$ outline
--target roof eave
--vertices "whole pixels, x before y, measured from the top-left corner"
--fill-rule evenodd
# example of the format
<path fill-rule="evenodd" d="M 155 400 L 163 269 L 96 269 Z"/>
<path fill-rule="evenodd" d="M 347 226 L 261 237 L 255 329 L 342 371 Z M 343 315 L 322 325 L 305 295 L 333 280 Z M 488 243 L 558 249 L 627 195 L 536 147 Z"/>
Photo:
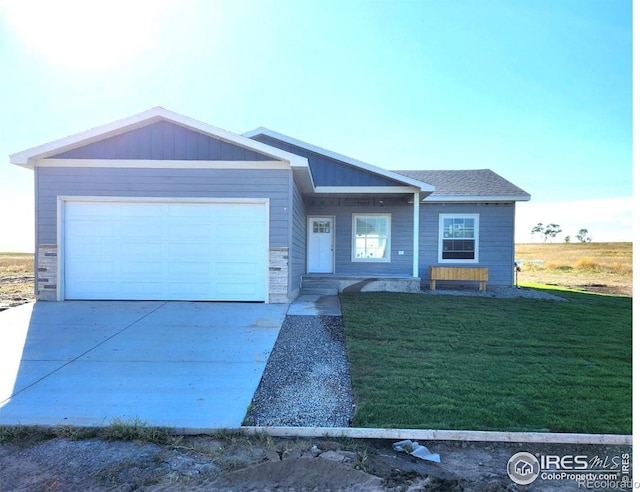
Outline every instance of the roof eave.
<path fill-rule="evenodd" d="M 291 166 L 302 167 L 308 167 L 308 162 L 306 158 L 266 145 L 251 139 L 179 114 L 161 107 L 156 107 L 141 113 L 109 123 L 19 152 L 10 155 L 10 163 L 32 169 L 38 160 L 123 133 L 161 121 L 165 120 L 207 135 L 213 136 L 248 149 L 256 151 L 276 159 L 289 162 Z"/>
<path fill-rule="evenodd" d="M 525 195 L 490 195 L 484 196 L 480 195 L 470 196 L 442 195 L 431 195 L 422 200 L 425 203 L 476 203 L 480 202 L 497 203 L 504 203 L 515 202 L 530 201 L 531 196 L 527 194 Z"/>

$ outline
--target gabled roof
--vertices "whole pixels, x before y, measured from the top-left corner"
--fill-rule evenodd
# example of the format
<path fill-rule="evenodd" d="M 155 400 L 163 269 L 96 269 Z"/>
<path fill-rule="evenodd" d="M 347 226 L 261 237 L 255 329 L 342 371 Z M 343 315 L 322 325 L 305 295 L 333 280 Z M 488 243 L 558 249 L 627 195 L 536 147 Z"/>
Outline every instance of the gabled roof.
<path fill-rule="evenodd" d="M 489 201 L 493 202 L 514 201 L 527 201 L 531 198 L 528 193 L 489 169 L 478 169 L 476 170 L 409 170 L 397 171 L 397 173 L 434 185 L 436 191 L 426 198 L 424 202 L 444 202 L 466 202 Z"/>
<path fill-rule="evenodd" d="M 38 160 L 45 159 L 163 121 L 169 122 L 200 133 L 262 154 L 273 160 L 286 162 L 290 165 L 303 192 L 313 193 L 386 192 L 399 193 L 419 191 L 421 199 L 426 202 L 525 201 L 530 200 L 530 195 L 489 169 L 454 171 L 390 171 L 322 148 L 262 127 L 239 135 L 159 107 L 150 110 L 10 155 L 10 163 L 33 169 Z M 386 178 L 391 186 L 358 186 L 318 186 L 314 184 L 308 158 L 256 140 L 260 135 L 289 144 L 283 148 L 297 147 L 311 153 L 326 157 L 360 173 L 369 173 L 384 184 Z"/>
<path fill-rule="evenodd" d="M 271 158 L 288 162 L 293 167 L 308 168 L 308 163 L 305 158 L 261 143 L 231 132 L 173 112 L 161 107 L 155 107 L 147 111 L 100 126 L 10 155 L 10 162 L 24 167 L 33 168 L 35 161 L 56 155 L 91 143 L 100 141 L 129 131 L 162 121 L 167 121 L 204 134 L 263 154 Z"/>
<path fill-rule="evenodd" d="M 415 179 L 409 176 L 396 173 L 338 153 L 325 149 L 263 127 L 260 127 L 253 130 L 243 133 L 243 136 L 253 138 L 263 135 L 309 151 L 366 171 L 395 181 L 402 185 L 417 188 L 421 193 L 423 197 L 427 194 L 433 192 L 435 188 L 427 182 Z"/>

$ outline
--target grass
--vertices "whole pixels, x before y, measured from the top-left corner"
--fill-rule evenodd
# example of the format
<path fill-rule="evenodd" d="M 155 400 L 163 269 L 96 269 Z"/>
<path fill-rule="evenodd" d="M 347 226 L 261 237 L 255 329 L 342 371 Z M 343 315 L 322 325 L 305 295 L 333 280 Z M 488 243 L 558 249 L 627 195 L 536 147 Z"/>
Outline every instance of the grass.
<path fill-rule="evenodd" d="M 631 384 L 632 372 L 631 349 L 631 298 L 560 291 L 554 291 L 569 302 L 537 300 L 385 293 L 343 294 L 341 298 L 354 394 L 358 405 L 352 425 L 363 427 L 451 429 L 631 434 Z"/>
<path fill-rule="evenodd" d="M 114 419 L 107 427 L 81 427 L 64 425 L 53 427 L 27 426 L 0 426 L 0 443 L 26 443 L 42 441 L 57 438 L 65 438 L 71 440 L 80 440 L 93 438 L 111 441 L 138 441 L 157 444 L 175 444 L 179 442 L 179 437 L 173 436 L 168 428 L 151 426 L 144 421 L 136 418 L 127 420 Z"/>
<path fill-rule="evenodd" d="M 13 276 L 29 274 L 33 275 L 34 265 L 34 255 L 31 253 L 22 253 L 0 252 L 0 277 Z"/>

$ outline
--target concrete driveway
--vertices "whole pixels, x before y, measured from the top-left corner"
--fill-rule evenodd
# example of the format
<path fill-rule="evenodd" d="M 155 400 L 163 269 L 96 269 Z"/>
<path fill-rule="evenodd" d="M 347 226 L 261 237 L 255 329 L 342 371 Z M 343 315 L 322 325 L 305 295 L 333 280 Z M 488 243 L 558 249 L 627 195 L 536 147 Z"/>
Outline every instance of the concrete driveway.
<path fill-rule="evenodd" d="M 0 425 L 70 425 L 93 426 L 109 425 L 114 419 L 140 419 L 148 424 L 190 430 L 238 427 L 244 418 L 276 340 L 288 306 L 279 304 L 180 302 L 92 301 L 66 301 L 26 304 L 0 313 Z"/>

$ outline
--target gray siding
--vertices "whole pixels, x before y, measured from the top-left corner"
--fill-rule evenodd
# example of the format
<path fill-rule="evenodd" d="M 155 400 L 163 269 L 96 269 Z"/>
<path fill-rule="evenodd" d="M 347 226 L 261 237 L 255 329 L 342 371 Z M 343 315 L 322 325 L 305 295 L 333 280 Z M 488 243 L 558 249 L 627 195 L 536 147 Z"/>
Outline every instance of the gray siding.
<path fill-rule="evenodd" d="M 335 255 L 336 275 L 361 275 L 365 276 L 388 275 L 412 275 L 413 236 L 413 205 L 401 199 L 395 200 L 384 198 L 384 207 L 377 206 L 377 200 L 372 200 L 370 205 L 351 205 L 348 198 L 323 198 L 315 197 L 307 200 L 307 214 L 312 215 L 332 215 L 336 217 L 336 236 Z M 425 285 L 429 278 L 429 267 L 438 265 L 438 239 L 439 213 L 460 213 L 479 214 L 479 262 L 474 264 L 460 263 L 459 266 L 471 266 L 488 267 L 490 272 L 489 285 L 513 285 L 514 239 L 514 217 L 515 207 L 513 203 L 506 204 L 424 204 L 420 205 L 419 266 L 419 275 Z M 391 263 L 367 262 L 351 262 L 352 235 L 352 217 L 353 213 L 390 213 L 392 222 L 391 243 Z M 456 266 L 455 262 L 441 265 Z M 397 251 L 404 251 L 404 255 L 399 255 Z"/>
<path fill-rule="evenodd" d="M 162 197 L 270 198 L 270 247 L 289 247 L 289 221 L 291 170 L 173 169 L 108 168 L 86 168 L 60 167 L 58 168 L 36 168 L 38 201 L 37 220 L 37 236 L 40 244 L 56 244 L 57 202 L 57 195 L 83 196 Z"/>
<path fill-rule="evenodd" d="M 252 139 L 269 145 L 307 158 L 309 163 L 314 182 L 318 186 L 396 186 L 405 184 L 353 166 L 348 164 L 307 150 L 264 135 L 258 135 Z"/>
<path fill-rule="evenodd" d="M 413 235 L 413 205 L 408 205 L 405 199 L 392 199 L 384 197 L 384 206 L 379 206 L 379 200 L 368 199 L 369 204 L 352 204 L 348 198 L 314 198 L 309 200 L 307 204 L 307 214 L 312 215 L 328 215 L 336 217 L 335 232 L 335 275 L 360 275 L 367 276 L 390 275 L 412 275 Z M 373 214 L 391 214 L 390 262 L 352 262 L 352 229 L 353 215 L 358 213 Z M 399 255 L 397 251 L 404 251 L 404 255 Z"/>
<path fill-rule="evenodd" d="M 256 152 L 165 121 L 162 121 L 55 155 L 54 158 L 82 159 L 139 159 L 162 160 L 231 160 L 250 161 L 273 160 L 273 158 Z"/>
<path fill-rule="evenodd" d="M 301 277 L 306 273 L 307 225 L 307 215 L 305 203 L 299 190 L 292 177 L 292 217 L 291 219 L 292 233 L 291 243 L 289 251 L 289 269 L 290 267 L 289 290 L 290 294 L 300 286 Z"/>
<path fill-rule="evenodd" d="M 479 263 L 460 263 L 459 266 L 489 267 L 489 285 L 513 285 L 514 241 L 515 203 L 502 203 L 500 204 L 423 204 L 420 208 L 420 250 L 419 275 L 424 283 L 429 279 L 429 266 L 438 266 L 438 241 L 439 215 L 443 213 L 472 214 L 479 214 Z M 456 266 L 456 263 L 447 263 L 442 266 Z"/>

